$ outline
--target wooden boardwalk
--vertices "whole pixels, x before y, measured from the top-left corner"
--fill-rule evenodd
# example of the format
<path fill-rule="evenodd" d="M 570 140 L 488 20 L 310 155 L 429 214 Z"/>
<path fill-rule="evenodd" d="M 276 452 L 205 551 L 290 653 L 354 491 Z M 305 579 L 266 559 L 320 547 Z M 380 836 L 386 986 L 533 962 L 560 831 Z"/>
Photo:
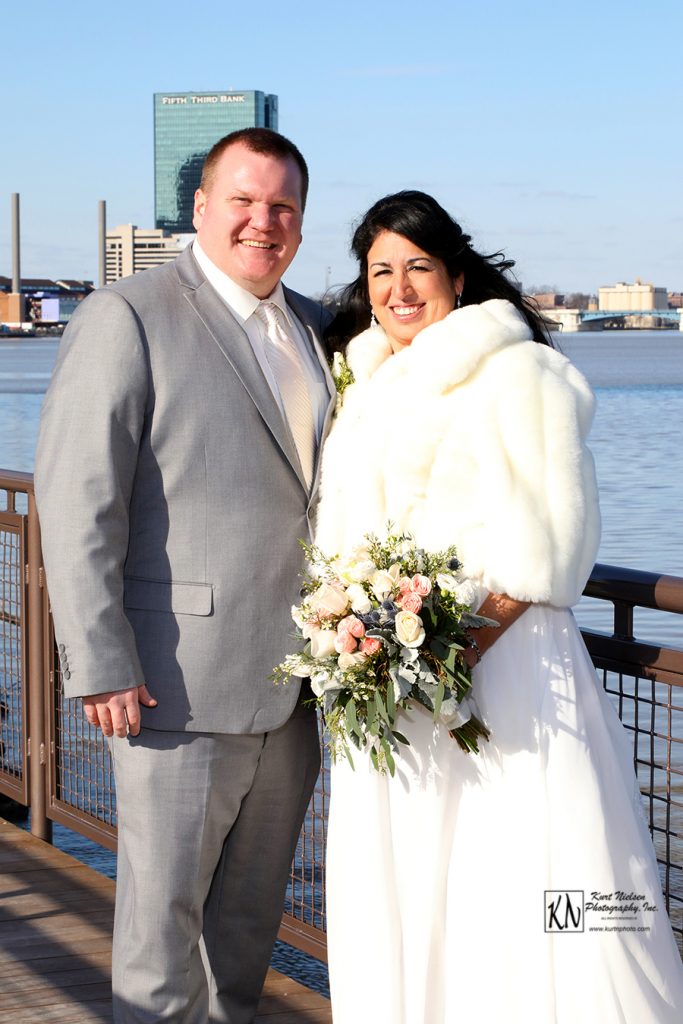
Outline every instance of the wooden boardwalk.
<path fill-rule="evenodd" d="M 101 1024 L 112 1021 L 110 990 L 111 942 L 115 883 L 53 847 L 0 819 L 0 1024 Z M 324 997 L 272 970 L 270 970 L 256 1020 L 264 1024 L 331 1024 L 330 1003 Z"/>

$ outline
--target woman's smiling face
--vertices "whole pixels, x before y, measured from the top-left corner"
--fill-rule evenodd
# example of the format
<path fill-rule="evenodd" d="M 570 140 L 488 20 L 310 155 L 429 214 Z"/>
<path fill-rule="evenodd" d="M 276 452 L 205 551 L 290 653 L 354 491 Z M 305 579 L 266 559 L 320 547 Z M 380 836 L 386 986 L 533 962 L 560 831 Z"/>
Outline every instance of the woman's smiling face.
<path fill-rule="evenodd" d="M 457 295 L 462 288 L 463 274 L 455 279 L 450 277 L 443 262 L 438 258 L 429 255 L 403 236 L 389 231 L 382 231 L 376 238 L 368 253 L 368 289 L 371 306 L 376 318 L 387 334 L 394 353 L 410 344 L 417 333 L 430 324 L 439 321 L 455 308 Z"/>

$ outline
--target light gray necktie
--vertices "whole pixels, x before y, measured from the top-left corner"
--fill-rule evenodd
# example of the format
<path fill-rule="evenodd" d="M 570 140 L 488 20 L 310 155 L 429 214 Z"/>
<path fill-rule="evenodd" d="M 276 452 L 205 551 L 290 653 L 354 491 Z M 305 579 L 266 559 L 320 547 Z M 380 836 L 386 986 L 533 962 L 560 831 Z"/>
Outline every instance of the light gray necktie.
<path fill-rule="evenodd" d="M 315 448 L 315 433 L 312 410 L 302 363 L 288 325 L 278 306 L 271 302 L 261 302 L 254 312 L 266 327 L 266 356 L 275 378 L 288 424 L 296 446 L 304 476 L 309 487 L 312 483 Z"/>

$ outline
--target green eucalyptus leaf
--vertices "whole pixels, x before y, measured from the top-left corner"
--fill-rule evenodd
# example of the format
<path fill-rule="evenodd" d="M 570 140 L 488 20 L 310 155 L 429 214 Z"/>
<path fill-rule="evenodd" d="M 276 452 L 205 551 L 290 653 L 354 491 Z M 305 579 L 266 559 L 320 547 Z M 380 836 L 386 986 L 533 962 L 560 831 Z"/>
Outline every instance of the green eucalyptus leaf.
<path fill-rule="evenodd" d="M 387 767 L 392 778 L 395 772 L 395 763 L 389 743 L 385 737 L 381 737 L 381 744 L 386 761 Z"/>
<path fill-rule="evenodd" d="M 439 680 L 434 698 L 434 719 L 437 720 L 441 711 L 444 696 L 445 688 L 443 681 Z"/>
<path fill-rule="evenodd" d="M 387 685 L 386 706 L 389 717 L 393 721 L 395 719 L 396 709 L 395 689 L 394 688 L 393 681 L 390 680 L 388 687 Z"/>
<path fill-rule="evenodd" d="M 389 716 L 380 692 L 379 689 L 376 693 L 376 701 L 378 714 L 388 727 L 392 725 L 392 721 Z"/>
<path fill-rule="evenodd" d="M 355 737 L 362 741 L 362 733 L 358 721 L 355 701 L 351 698 L 346 705 L 345 713 L 347 729 L 352 739 Z"/>
<path fill-rule="evenodd" d="M 449 652 L 450 642 L 444 637 L 440 635 L 432 638 L 430 645 L 430 649 L 437 659 L 443 661 Z"/>

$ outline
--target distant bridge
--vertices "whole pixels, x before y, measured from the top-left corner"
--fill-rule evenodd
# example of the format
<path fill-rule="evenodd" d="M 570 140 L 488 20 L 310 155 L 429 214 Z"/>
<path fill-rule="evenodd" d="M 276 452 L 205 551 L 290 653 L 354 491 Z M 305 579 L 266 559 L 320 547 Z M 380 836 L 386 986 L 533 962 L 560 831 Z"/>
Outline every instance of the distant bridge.
<path fill-rule="evenodd" d="M 542 311 L 547 318 L 560 324 L 562 329 L 567 332 L 600 330 L 602 322 L 619 319 L 651 317 L 669 321 L 673 327 L 677 323 L 683 332 L 683 321 L 680 309 L 648 310 L 625 310 L 621 311 L 607 310 L 590 311 L 577 309 L 555 308 Z"/>
<path fill-rule="evenodd" d="M 636 310 L 618 311 L 608 310 L 588 311 L 580 310 L 580 318 L 582 322 L 606 320 L 620 318 L 650 316 L 663 320 L 667 320 L 680 324 L 681 316 L 681 309 L 657 309 L 653 310 Z"/>

